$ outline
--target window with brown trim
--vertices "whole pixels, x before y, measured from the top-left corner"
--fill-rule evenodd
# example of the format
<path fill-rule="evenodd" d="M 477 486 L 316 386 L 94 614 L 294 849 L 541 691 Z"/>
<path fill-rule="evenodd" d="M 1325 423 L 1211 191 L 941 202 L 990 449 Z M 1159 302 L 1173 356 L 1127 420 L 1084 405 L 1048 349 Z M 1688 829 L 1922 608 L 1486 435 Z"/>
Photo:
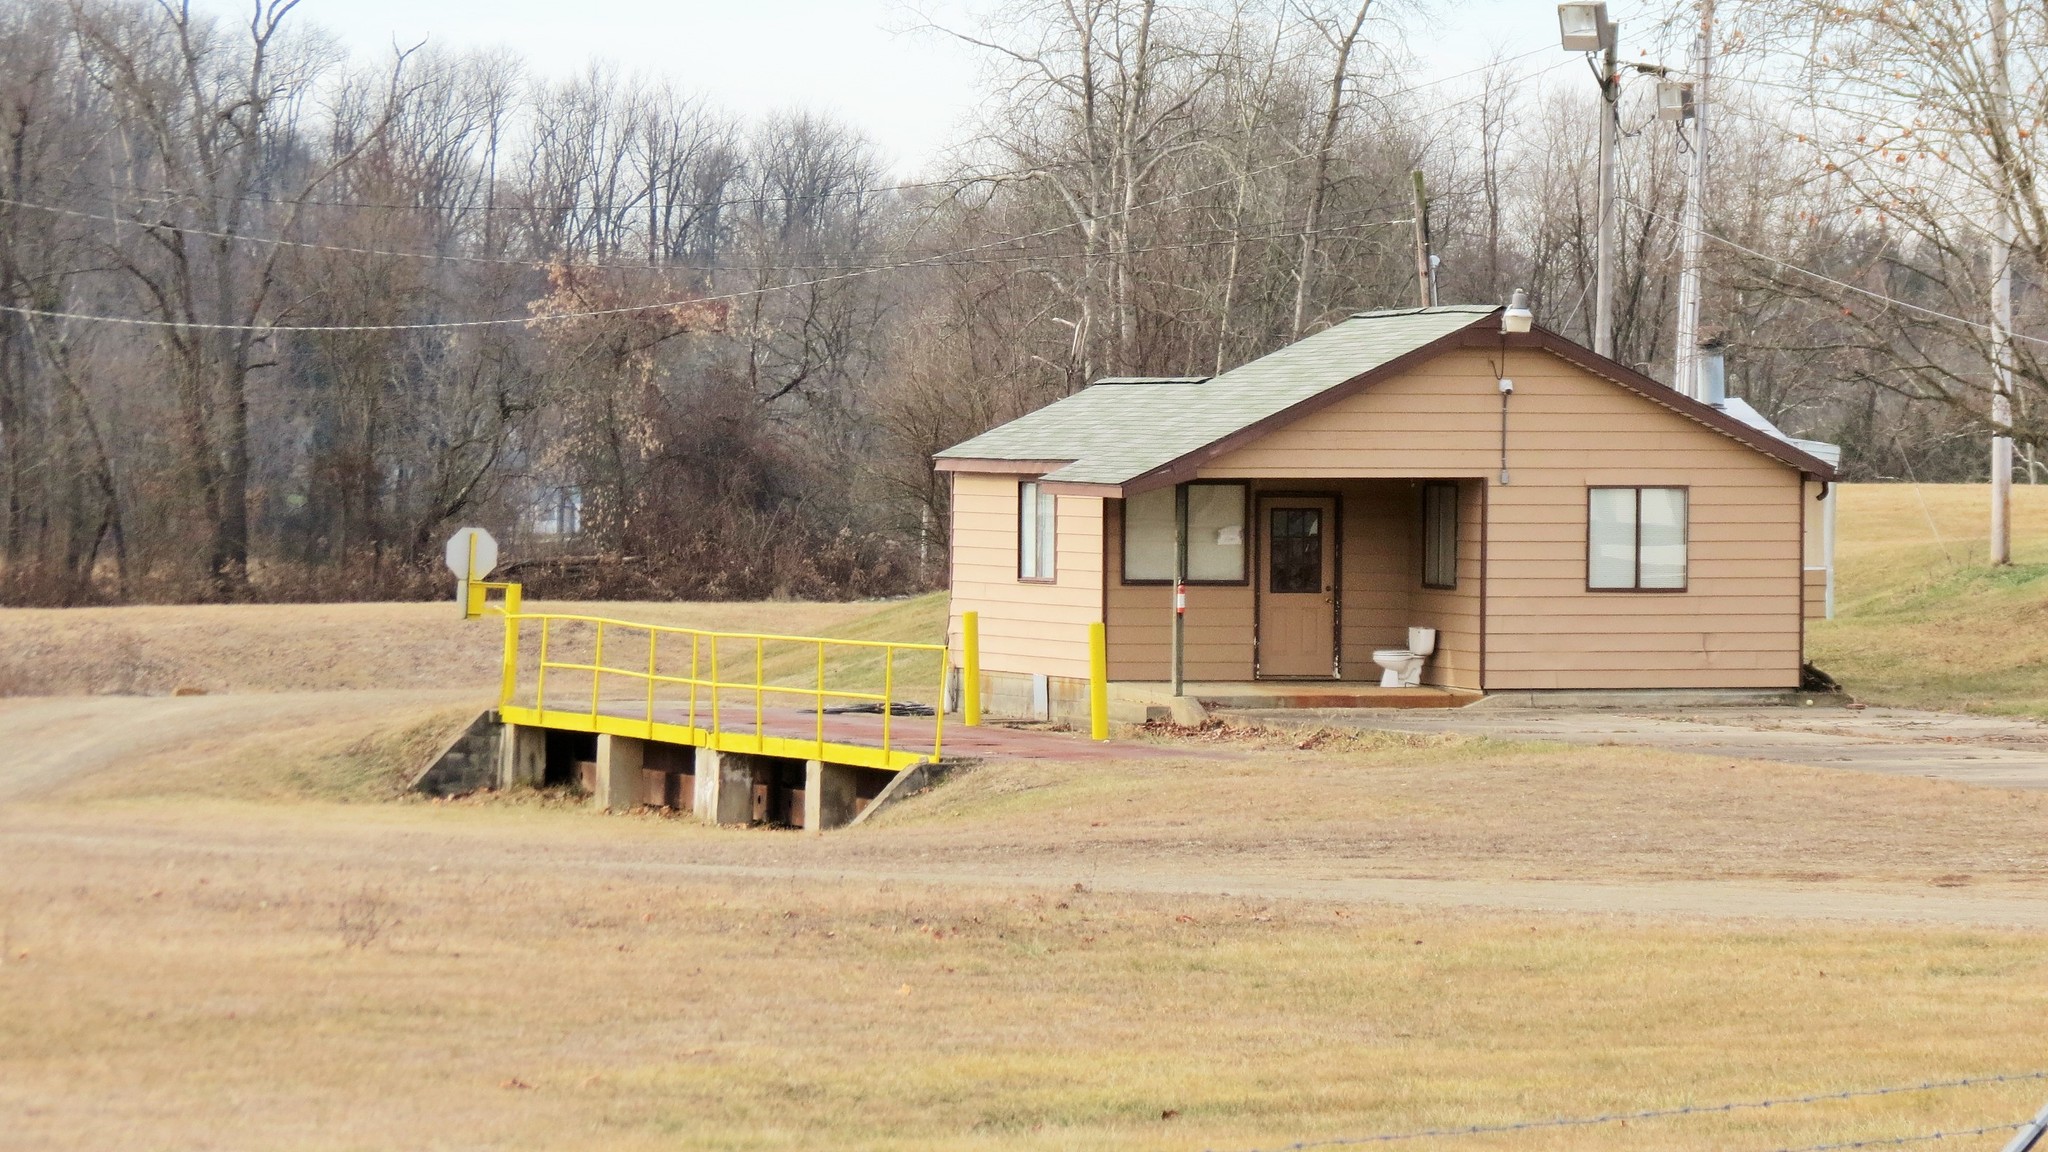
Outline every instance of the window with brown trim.
<path fill-rule="evenodd" d="M 1589 590 L 1636 591 L 1684 591 L 1688 584 L 1688 489 L 1681 487 L 1596 487 L 1588 489 L 1587 586 Z"/>
<path fill-rule="evenodd" d="M 1422 583 L 1426 589 L 1456 589 L 1458 574 L 1458 485 L 1454 482 L 1430 482 L 1423 485 L 1423 562 Z"/>
<path fill-rule="evenodd" d="M 1151 490 L 1124 499 L 1122 509 L 1122 581 L 1126 584 L 1171 583 L 1182 560 L 1177 546 L 1178 528 L 1186 524 L 1185 575 L 1190 584 L 1242 584 L 1247 582 L 1249 485 L 1241 482 L 1195 481 L 1173 488 Z"/>
<path fill-rule="evenodd" d="M 1021 581 L 1053 581 L 1056 575 L 1056 549 L 1057 539 L 1056 494 L 1045 491 L 1036 480 L 1019 483 L 1019 519 L 1018 576 Z"/>

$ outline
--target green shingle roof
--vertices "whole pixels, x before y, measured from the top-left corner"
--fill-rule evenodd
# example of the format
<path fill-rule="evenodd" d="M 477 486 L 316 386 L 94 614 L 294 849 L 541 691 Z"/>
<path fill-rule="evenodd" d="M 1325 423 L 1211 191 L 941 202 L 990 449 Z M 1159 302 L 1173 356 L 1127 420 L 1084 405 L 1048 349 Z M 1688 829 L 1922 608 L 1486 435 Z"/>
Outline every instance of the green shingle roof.
<path fill-rule="evenodd" d="M 937 454 L 941 458 L 1071 462 L 1045 476 L 1046 480 L 1120 486 L 1397 358 L 1469 326 L 1497 310 L 1495 306 L 1448 306 L 1361 314 L 1213 378 L 1116 378 L 1103 380 L 1075 394 Z"/>

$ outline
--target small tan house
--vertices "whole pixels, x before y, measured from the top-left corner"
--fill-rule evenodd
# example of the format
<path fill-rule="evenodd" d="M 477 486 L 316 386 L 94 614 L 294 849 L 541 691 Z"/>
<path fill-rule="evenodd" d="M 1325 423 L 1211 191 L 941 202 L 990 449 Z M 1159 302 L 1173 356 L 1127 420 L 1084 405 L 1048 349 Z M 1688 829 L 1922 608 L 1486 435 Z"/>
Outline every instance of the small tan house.
<path fill-rule="evenodd" d="M 951 638 L 960 644 L 962 612 L 978 612 L 985 704 L 994 714 L 1069 713 L 1084 706 L 1090 623 L 1105 623 L 1109 680 L 1130 685 L 1170 680 L 1174 577 L 1185 572 L 1184 678 L 1206 686 L 1272 680 L 1379 683 L 1374 651 L 1405 646 L 1410 627 L 1436 630 L 1420 683 L 1462 693 L 1622 689 L 1796 689 L 1802 680 L 1804 621 L 1823 612 L 1827 583 L 1816 540 L 1833 465 L 1741 407 L 1707 405 L 1546 330 L 1505 333 L 1499 307 L 1441 307 L 1361 314 L 1215 378 L 1109 379 L 938 454 L 953 483 Z"/>

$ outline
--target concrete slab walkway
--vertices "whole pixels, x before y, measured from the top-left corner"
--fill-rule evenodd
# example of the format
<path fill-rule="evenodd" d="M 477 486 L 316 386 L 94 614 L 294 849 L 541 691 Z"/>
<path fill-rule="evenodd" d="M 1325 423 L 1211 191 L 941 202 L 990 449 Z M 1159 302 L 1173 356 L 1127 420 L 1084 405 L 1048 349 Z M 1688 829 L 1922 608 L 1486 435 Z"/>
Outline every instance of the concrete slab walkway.
<path fill-rule="evenodd" d="M 1458 733 L 1508 739 L 1556 741 L 1570 744 L 1635 746 L 1721 757 L 1764 760 L 1940 779 L 1987 786 L 2048 789 L 2048 724 L 2023 719 L 1873 707 L 1868 709 L 1769 707 L 1662 711 L 1619 711 L 1546 708 L 1493 708 L 1427 712 L 1368 709 L 1234 710 L 1228 714 L 1278 724 L 1320 724 L 1382 730 Z"/>

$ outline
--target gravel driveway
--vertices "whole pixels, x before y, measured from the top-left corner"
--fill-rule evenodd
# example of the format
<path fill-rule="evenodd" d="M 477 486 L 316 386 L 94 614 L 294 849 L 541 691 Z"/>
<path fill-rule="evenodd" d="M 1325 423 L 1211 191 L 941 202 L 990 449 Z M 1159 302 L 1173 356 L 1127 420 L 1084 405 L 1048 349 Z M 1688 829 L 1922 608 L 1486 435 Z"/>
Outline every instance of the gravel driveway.
<path fill-rule="evenodd" d="M 1368 709 L 1262 710 L 1229 713 L 1273 723 L 1318 723 L 1367 729 L 1453 733 L 1576 744 L 1637 746 L 1723 757 L 1766 760 L 1940 779 L 1997 787 L 2048 788 L 2048 724 L 2020 719 L 1887 708 L 1781 707 L 1639 711 L 1481 706 L 1449 711 Z"/>

